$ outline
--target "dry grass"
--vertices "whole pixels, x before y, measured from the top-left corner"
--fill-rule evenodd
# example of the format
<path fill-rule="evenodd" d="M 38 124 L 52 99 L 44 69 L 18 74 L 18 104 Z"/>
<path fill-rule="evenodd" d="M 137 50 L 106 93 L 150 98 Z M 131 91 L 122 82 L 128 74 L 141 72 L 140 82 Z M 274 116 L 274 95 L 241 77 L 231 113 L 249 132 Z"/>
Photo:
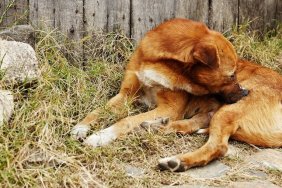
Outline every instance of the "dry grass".
<path fill-rule="evenodd" d="M 182 137 L 173 134 L 169 135 L 155 134 L 148 132 L 133 133 L 107 147 L 93 149 L 85 146 L 70 138 L 69 133 L 72 127 L 90 111 L 99 106 L 103 106 L 108 99 L 117 93 L 123 74 L 124 67 L 134 47 L 130 40 L 119 34 L 109 34 L 95 33 L 95 38 L 87 37 L 78 43 L 68 42 L 64 36 L 54 31 L 44 32 L 38 30 L 36 50 L 40 64 L 42 75 L 37 84 L 32 87 L 11 88 L 15 94 L 16 106 L 13 118 L 0 129 L 0 187 L 133 187 L 159 187 L 165 185 L 175 185 L 187 183 L 199 183 L 207 185 L 226 185 L 233 181 L 242 180 L 249 180 L 254 179 L 247 175 L 241 164 L 245 157 L 251 154 L 256 150 L 252 147 L 235 141 L 231 142 L 242 150 L 239 157 L 225 157 L 220 161 L 233 167 L 228 175 L 215 179 L 202 181 L 193 179 L 186 173 L 160 172 L 155 168 L 158 158 L 194 150 L 200 146 L 208 139 L 203 135 L 189 135 Z M 276 68 L 276 64 L 271 64 L 282 48 L 281 29 L 275 36 L 259 39 L 250 34 L 239 32 L 232 33 L 231 37 L 240 55 L 267 65 Z M 100 123 L 93 126 L 93 130 L 97 130 L 112 123 L 119 118 L 105 111 Z M 139 177 L 128 176 L 125 170 L 127 164 L 144 170 L 144 174 Z M 282 177 L 281 173 L 266 170 L 270 181 L 282 186 Z M 88 59 L 82 69 L 82 58 L 76 49 L 83 45 Z M 129 114 L 136 113 L 135 109 L 129 104 L 125 111 Z"/>

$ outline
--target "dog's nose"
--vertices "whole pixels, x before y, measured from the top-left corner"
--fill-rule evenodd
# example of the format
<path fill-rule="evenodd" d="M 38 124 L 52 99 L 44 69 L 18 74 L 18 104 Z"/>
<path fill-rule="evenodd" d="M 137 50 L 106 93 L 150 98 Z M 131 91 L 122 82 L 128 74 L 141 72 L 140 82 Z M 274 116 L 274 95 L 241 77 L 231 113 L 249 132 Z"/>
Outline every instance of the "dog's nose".
<path fill-rule="evenodd" d="M 243 96 L 247 96 L 249 94 L 249 90 L 243 88 L 242 90 L 242 94 Z"/>

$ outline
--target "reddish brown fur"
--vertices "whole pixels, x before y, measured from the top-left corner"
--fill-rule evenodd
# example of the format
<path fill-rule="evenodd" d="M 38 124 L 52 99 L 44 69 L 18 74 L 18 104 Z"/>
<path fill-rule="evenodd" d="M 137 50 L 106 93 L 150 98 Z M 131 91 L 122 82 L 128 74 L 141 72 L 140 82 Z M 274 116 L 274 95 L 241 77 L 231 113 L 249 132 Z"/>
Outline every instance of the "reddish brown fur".
<path fill-rule="evenodd" d="M 223 94 L 234 92 L 237 97 L 236 100 L 242 97 L 241 91 L 237 84 L 236 80 L 230 80 L 230 76 L 235 73 L 237 57 L 235 51 L 231 43 L 227 40 L 219 33 L 208 29 L 204 24 L 185 19 L 173 19 L 162 24 L 147 33 L 132 56 L 126 70 L 119 94 L 110 100 L 107 106 L 112 107 L 113 111 L 120 107 L 127 99 L 138 96 L 143 93 L 140 89 L 145 85 L 143 81 L 139 79 L 136 74 L 146 70 L 153 70 L 159 74 L 164 76 L 171 83 L 167 86 L 161 86 L 173 90 L 179 89 L 184 90 L 195 95 L 202 95 L 210 93 L 218 93 L 223 91 L 224 86 L 229 86 L 229 89 Z M 95 110 L 88 115 L 80 124 L 89 124 L 97 120 L 97 115 L 99 110 Z M 153 83 L 148 87 L 158 87 L 160 83 Z M 192 74 L 192 72 L 197 72 L 197 74 Z"/>
<path fill-rule="evenodd" d="M 222 105 L 211 120 L 209 130 L 210 135 L 207 143 L 199 149 L 193 152 L 179 155 L 177 157 L 181 162 L 175 171 L 182 171 L 194 166 L 199 166 L 206 165 L 208 162 L 224 155 L 228 148 L 228 140 L 230 137 L 236 140 L 264 147 L 282 147 L 282 141 L 282 76 L 271 70 L 244 60 L 240 60 L 238 64 L 237 74 L 239 83 L 250 90 L 250 94 L 236 103 L 229 105 Z M 217 107 L 214 100 L 200 97 L 197 97 L 197 101 L 202 99 L 202 102 L 194 101 L 202 107 L 200 112 L 201 116 L 194 116 L 190 119 L 172 122 L 165 127 L 164 129 L 168 132 L 174 131 L 186 134 L 194 132 L 207 125 L 208 115 L 204 111 L 209 111 L 206 107 L 214 106 L 213 111 L 216 111 Z M 171 168 L 168 164 L 160 163 L 161 168 L 171 170 Z M 203 109 L 203 102 L 207 102 L 206 103 Z M 186 106 L 190 111 L 193 110 Z M 198 108 L 197 105 L 193 107 Z M 194 124 L 196 120 L 197 124 Z"/>
<path fill-rule="evenodd" d="M 179 131 L 183 133 L 190 133 L 200 128 L 207 126 L 210 120 L 210 114 L 216 111 L 221 105 L 211 98 L 202 95 L 210 93 L 221 93 L 226 97 L 230 97 L 231 102 L 235 102 L 245 95 L 244 90 L 240 88 L 234 75 L 237 67 L 237 57 L 231 44 L 221 34 L 210 30 L 203 24 L 183 19 L 175 19 L 164 23 L 147 33 L 136 50 L 127 66 L 123 82 L 119 93 L 106 104 L 114 112 L 118 113 L 129 98 L 145 99 L 147 104 L 156 105 L 156 108 L 148 112 L 124 118 L 111 126 L 107 133 L 114 134 L 113 139 L 127 133 L 137 127 L 144 121 L 153 119 L 157 117 L 168 117 L 173 121 L 184 119 L 185 114 L 193 118 L 177 123 L 171 123 L 166 129 Z M 281 121 L 281 76 L 267 69 L 239 60 L 238 69 L 238 78 L 243 86 L 252 90 L 249 96 L 230 106 L 222 106 L 212 118 L 209 130 L 210 136 L 208 143 L 197 151 L 176 157 L 181 163 L 178 170 L 184 170 L 192 166 L 203 165 L 225 153 L 227 149 L 227 142 L 230 136 L 240 140 L 255 144 L 267 146 L 281 146 L 281 132 L 275 133 L 271 132 L 276 127 L 281 131 L 281 124 L 277 125 L 270 124 L 261 129 L 262 125 L 256 126 L 252 121 L 259 118 L 253 116 L 263 117 L 271 121 L 270 113 L 278 113 Z M 96 109 L 77 125 L 88 125 L 97 120 L 100 109 Z M 89 143 L 97 140 L 103 144 L 97 143 L 91 144 L 95 146 L 105 144 L 96 135 Z M 268 81 L 263 81 L 262 73 L 269 76 Z M 262 136 L 259 142 L 254 136 L 257 133 Z M 79 139 L 84 136 L 79 136 L 79 131 L 72 131 Z M 97 133 L 101 137 L 106 132 L 101 131 Z M 278 106 L 280 110 L 275 111 L 274 106 Z M 252 125 L 245 125 L 245 122 L 252 122 Z M 165 164 L 161 164 L 167 169 L 171 168 Z M 262 112 L 257 112 L 251 108 L 256 108 Z M 254 75 L 249 80 L 250 72 Z M 260 101 L 254 102 L 257 97 Z M 261 101 L 268 102 L 263 105 Z M 240 119 L 246 117 L 245 121 Z M 267 91 L 271 92 L 266 95 Z"/>
<path fill-rule="evenodd" d="M 236 67 L 237 56 L 230 42 L 224 38 L 221 34 L 214 31 L 209 30 L 204 24 L 184 19 L 174 19 L 160 25 L 151 31 L 148 32 L 140 43 L 127 66 L 119 94 L 110 100 L 107 105 L 115 112 L 123 105 L 128 98 L 134 98 L 144 94 L 144 89 L 146 94 L 148 89 L 155 95 L 162 97 L 163 90 L 155 89 L 160 87 L 164 90 L 184 90 L 195 95 L 202 95 L 210 93 L 216 93 L 221 92 L 221 86 L 230 86 L 228 92 L 233 92 L 237 100 L 243 96 L 242 91 L 235 79 L 230 81 L 230 76 L 234 74 Z M 98 120 L 98 109 L 92 112 L 83 120 L 79 124 L 87 125 Z M 157 102 L 158 109 L 161 105 L 156 98 L 150 101 Z M 198 73 L 196 74 L 191 74 L 191 70 Z"/>
<path fill-rule="evenodd" d="M 184 75 L 185 77 L 181 83 L 189 81 L 189 85 L 192 82 L 200 86 L 207 91 L 195 92 L 188 91 L 189 93 L 201 95 L 208 93 L 217 93 L 222 91 L 223 85 L 232 85 L 236 91 L 236 80 L 230 80 L 230 76 L 233 75 L 236 68 L 237 57 L 234 49 L 231 43 L 227 40 L 219 33 L 208 29 L 204 24 L 184 19 L 175 19 L 164 23 L 147 33 L 137 49 L 135 54 L 139 64 L 150 64 L 158 62 L 163 63 L 163 60 L 177 60 L 168 63 L 170 67 L 176 64 L 178 68 L 182 64 L 188 72 L 188 75 Z M 175 66 L 169 69 L 175 70 Z M 177 82 L 172 84 L 177 86 Z M 195 72 L 195 74 L 191 74 L 191 72 Z M 182 88 L 184 87 L 178 86 L 178 87 Z"/>

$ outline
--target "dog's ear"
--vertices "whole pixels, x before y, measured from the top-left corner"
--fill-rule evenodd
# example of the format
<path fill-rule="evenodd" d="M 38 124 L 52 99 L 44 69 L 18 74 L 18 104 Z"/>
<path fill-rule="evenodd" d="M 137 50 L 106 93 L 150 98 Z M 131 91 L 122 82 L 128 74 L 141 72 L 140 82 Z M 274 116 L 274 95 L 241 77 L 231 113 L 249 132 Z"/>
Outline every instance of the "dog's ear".
<path fill-rule="evenodd" d="M 215 45 L 208 43 L 200 43 L 196 44 L 193 50 L 192 55 L 194 59 L 195 60 L 200 62 L 212 68 L 218 68 L 219 66 L 219 59 L 217 47 Z"/>

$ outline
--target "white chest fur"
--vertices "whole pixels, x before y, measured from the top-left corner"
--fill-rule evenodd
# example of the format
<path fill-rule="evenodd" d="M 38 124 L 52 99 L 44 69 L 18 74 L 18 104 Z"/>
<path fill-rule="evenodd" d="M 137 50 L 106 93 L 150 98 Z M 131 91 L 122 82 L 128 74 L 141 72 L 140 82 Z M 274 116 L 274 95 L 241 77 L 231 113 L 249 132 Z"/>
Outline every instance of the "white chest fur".
<path fill-rule="evenodd" d="M 141 71 L 140 71 L 136 73 L 137 76 L 141 83 L 142 82 L 145 86 L 150 87 L 161 86 L 165 88 L 171 89 L 171 90 L 173 89 L 173 85 L 171 81 L 164 75 L 160 73 L 155 70 L 151 69 L 146 69 Z"/>

